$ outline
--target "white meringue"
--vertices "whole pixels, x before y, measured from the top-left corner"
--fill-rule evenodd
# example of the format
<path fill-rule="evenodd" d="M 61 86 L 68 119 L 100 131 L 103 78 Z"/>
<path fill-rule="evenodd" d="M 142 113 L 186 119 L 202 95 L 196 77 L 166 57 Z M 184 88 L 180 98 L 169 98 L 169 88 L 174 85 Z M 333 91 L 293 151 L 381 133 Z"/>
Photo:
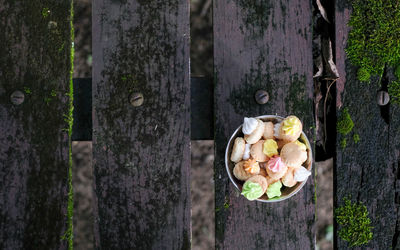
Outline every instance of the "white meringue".
<path fill-rule="evenodd" d="M 305 167 L 301 166 L 301 167 L 295 170 L 294 175 L 294 179 L 299 182 L 303 182 L 303 181 L 307 180 L 308 176 L 312 175 L 311 174 L 311 171 L 308 171 Z"/>
<path fill-rule="evenodd" d="M 245 144 L 245 149 L 243 157 L 243 160 L 246 160 L 250 158 L 250 152 L 251 144 Z"/>
<path fill-rule="evenodd" d="M 253 118 L 249 118 L 245 117 L 242 129 L 243 134 L 248 135 L 249 135 L 257 128 L 258 124 L 258 123 L 257 119 Z"/>
<path fill-rule="evenodd" d="M 274 124 L 274 137 L 278 139 L 281 139 L 279 136 L 280 133 L 279 133 L 281 126 L 282 123 L 280 122 L 276 124 Z"/>

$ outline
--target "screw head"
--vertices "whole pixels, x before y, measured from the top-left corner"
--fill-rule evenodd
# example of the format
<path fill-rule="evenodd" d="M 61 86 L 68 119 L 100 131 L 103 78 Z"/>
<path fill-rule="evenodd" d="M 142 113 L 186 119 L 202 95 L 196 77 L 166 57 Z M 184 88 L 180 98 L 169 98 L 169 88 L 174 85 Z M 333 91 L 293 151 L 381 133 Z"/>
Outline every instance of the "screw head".
<path fill-rule="evenodd" d="M 19 105 L 23 103 L 24 101 L 24 93 L 20 91 L 16 90 L 18 91 L 14 91 L 11 95 L 10 98 L 11 102 L 15 105 Z"/>
<path fill-rule="evenodd" d="M 390 97 L 387 91 L 379 91 L 377 94 L 377 102 L 379 106 L 383 106 L 388 104 L 390 100 Z"/>
<path fill-rule="evenodd" d="M 142 105 L 144 101 L 144 97 L 142 93 L 138 92 L 135 92 L 130 95 L 130 99 L 129 99 L 132 106 L 137 107 Z"/>
<path fill-rule="evenodd" d="M 269 100 L 269 94 L 264 90 L 258 90 L 255 94 L 255 99 L 258 104 L 264 104 L 268 102 Z"/>

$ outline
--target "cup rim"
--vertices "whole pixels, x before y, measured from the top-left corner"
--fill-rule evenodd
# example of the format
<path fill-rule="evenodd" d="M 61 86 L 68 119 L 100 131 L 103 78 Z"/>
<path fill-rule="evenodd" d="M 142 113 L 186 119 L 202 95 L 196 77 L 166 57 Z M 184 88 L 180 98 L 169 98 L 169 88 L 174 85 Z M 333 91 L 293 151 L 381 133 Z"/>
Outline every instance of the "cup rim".
<path fill-rule="evenodd" d="M 231 182 L 240 193 L 241 191 L 236 179 L 233 175 L 233 167 L 231 172 L 229 165 L 230 162 L 229 155 L 230 148 L 233 147 L 232 141 L 236 138 L 238 133 L 242 127 L 242 123 L 233 133 L 230 138 L 226 147 L 225 154 L 225 167 Z M 307 182 L 309 178 L 299 184 L 292 192 L 285 196 L 277 198 L 267 199 L 254 199 L 257 201 L 267 203 L 278 202 L 283 201 L 290 198 L 299 192 Z M 313 154 L 310 142 L 303 130 L 300 136 L 302 136 L 308 150 L 308 157 L 307 161 L 309 161 L 307 170 L 311 171 L 313 166 Z M 286 118 L 276 115 L 263 115 L 255 117 L 264 121 L 263 119 L 277 119 L 282 120 Z"/>

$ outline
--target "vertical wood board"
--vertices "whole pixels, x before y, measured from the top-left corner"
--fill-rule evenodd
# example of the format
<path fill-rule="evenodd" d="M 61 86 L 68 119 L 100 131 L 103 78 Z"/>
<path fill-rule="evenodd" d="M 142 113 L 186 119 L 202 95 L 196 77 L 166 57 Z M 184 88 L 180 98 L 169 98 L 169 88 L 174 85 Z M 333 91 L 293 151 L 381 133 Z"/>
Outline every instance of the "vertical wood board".
<path fill-rule="evenodd" d="M 95 0 L 93 4 L 93 156 L 95 183 L 95 193 L 97 198 L 95 239 L 97 249 L 190 249 L 190 191 L 189 187 L 190 145 L 189 17 L 189 2 L 185 0 L 170 0 L 166 1 L 146 0 L 125 1 Z M 143 106 L 133 107 L 129 101 L 130 94 L 140 91 L 144 97 Z"/>
<path fill-rule="evenodd" d="M 347 135 L 337 134 L 336 159 L 334 169 L 335 208 L 344 204 L 343 198 L 348 198 L 355 202 L 362 202 L 367 208 L 371 222 L 373 237 L 369 243 L 362 247 L 362 249 L 398 249 L 400 245 L 400 209 L 400 195 L 399 191 L 400 175 L 399 163 L 400 159 L 400 109 L 398 105 L 393 104 L 383 107 L 378 106 L 376 96 L 381 87 L 378 83 L 377 77 L 373 77 L 370 84 L 360 82 L 357 78 L 357 72 L 358 68 L 351 64 L 346 55 L 345 50 L 350 29 L 347 24 L 352 13 L 351 1 L 345 0 L 336 1 L 335 17 L 336 21 L 336 63 L 340 76 L 336 86 L 337 92 L 337 114 L 338 120 L 346 107 L 354 123 L 354 129 Z M 349 244 L 341 239 L 337 234 L 341 227 L 335 227 L 335 244 L 338 249 L 350 249 Z M 361 138 L 357 144 L 353 137 L 356 133 Z M 346 147 L 342 147 L 340 142 L 346 138 Z M 393 80 L 393 75 L 389 72 L 387 81 Z M 389 123 L 385 122 L 384 117 L 388 117 Z"/>
<path fill-rule="evenodd" d="M 67 249 L 72 242 L 72 220 L 68 193 L 70 189 L 70 122 L 72 89 L 71 88 L 71 0 L 57 1 L 52 0 L 40 1 L 20 1 L 0 0 L 0 153 L 0 249 Z M 16 91 L 24 92 L 24 101 L 19 105 L 14 105 L 9 97 Z"/>
<path fill-rule="evenodd" d="M 225 169 L 224 156 L 227 143 L 232 133 L 243 121 L 243 117 L 249 117 L 268 114 L 277 114 L 282 116 L 297 115 L 303 122 L 305 132 L 312 142 L 314 138 L 313 117 L 313 95 L 312 26 L 311 1 L 267 1 L 223 0 L 214 2 L 214 20 L 215 108 L 215 146 L 216 241 L 216 249 L 312 249 L 315 245 L 314 214 L 314 185 L 312 176 L 298 194 L 286 201 L 268 204 L 246 200 L 231 184 Z M 264 105 L 258 105 L 253 98 L 257 89 L 265 89 L 269 94 L 269 102 Z"/>

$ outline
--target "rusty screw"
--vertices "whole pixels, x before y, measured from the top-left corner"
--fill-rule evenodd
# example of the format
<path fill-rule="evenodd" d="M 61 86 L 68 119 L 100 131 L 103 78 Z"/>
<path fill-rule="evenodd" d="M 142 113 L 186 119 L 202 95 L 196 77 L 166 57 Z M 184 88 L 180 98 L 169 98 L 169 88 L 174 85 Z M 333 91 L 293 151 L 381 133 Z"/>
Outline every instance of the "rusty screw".
<path fill-rule="evenodd" d="M 142 105 L 144 101 L 144 97 L 142 93 L 138 92 L 137 92 L 130 94 L 130 101 L 131 105 L 137 107 Z"/>
<path fill-rule="evenodd" d="M 14 105 L 19 105 L 23 103 L 24 101 L 24 93 L 20 91 L 17 90 L 12 93 L 10 97 L 11 101 Z"/>
<path fill-rule="evenodd" d="M 269 98 L 269 94 L 264 90 L 258 90 L 255 94 L 255 99 L 258 104 L 264 104 L 268 102 Z"/>
<path fill-rule="evenodd" d="M 383 106 L 388 104 L 390 100 L 390 99 L 389 95 L 387 91 L 379 91 L 377 94 L 377 102 L 379 106 Z"/>

